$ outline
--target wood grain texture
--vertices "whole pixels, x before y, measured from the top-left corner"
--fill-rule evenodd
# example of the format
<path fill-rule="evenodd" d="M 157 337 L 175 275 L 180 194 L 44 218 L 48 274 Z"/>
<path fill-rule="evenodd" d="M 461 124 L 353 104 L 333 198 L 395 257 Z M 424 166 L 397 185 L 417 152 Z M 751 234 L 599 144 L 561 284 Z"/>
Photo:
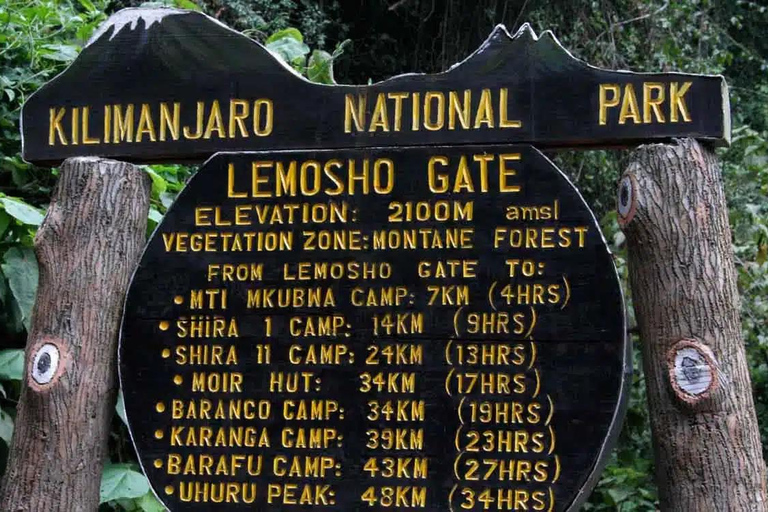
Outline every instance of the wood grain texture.
<path fill-rule="evenodd" d="M 116 385 L 116 344 L 124 297 L 129 280 L 144 244 L 150 188 L 148 177 L 134 165 L 98 158 L 75 158 L 64 162 L 51 205 L 34 242 L 40 269 L 39 287 L 25 356 L 26 369 L 7 471 L 0 490 L 0 510 L 8 512 L 35 511 L 93 511 L 98 508 L 101 471 L 106 454 L 109 426 L 113 414 Z M 62 357 L 50 383 L 41 385 L 30 376 L 36 351 L 44 344 L 55 344 Z"/>
<path fill-rule="evenodd" d="M 687 138 L 670 145 L 641 146 L 632 156 L 619 190 L 620 213 L 627 212 L 624 229 L 628 239 L 630 277 L 642 345 L 662 511 L 766 511 L 765 470 L 739 318 L 739 301 L 727 212 L 719 165 L 712 151 Z M 674 371 L 676 354 L 678 363 L 683 359 L 687 377 Z M 691 384 L 709 384 L 709 374 L 715 379 L 706 390 Z M 634 190 L 621 190 L 629 182 Z"/>

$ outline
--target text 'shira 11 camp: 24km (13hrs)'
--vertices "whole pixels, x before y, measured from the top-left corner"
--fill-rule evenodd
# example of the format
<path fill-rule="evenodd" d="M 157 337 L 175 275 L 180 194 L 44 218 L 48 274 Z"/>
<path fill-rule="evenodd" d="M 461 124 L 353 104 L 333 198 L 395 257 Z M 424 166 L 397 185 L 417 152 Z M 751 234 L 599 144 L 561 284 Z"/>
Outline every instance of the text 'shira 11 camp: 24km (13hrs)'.
<path fill-rule="evenodd" d="M 527 25 L 513 36 L 501 26 L 468 58 L 440 75 L 411 74 L 364 86 L 310 84 L 258 44 L 203 14 L 171 9 L 126 9 L 109 18 L 69 68 L 29 98 L 22 111 L 24 158 L 50 165 L 72 156 L 94 155 L 136 162 L 205 162 L 178 197 L 150 239 L 127 295 L 119 349 L 119 369 L 130 432 L 143 468 L 158 498 L 172 511 L 302 510 L 559 511 L 578 509 L 596 482 L 621 426 L 631 365 L 621 290 L 612 259 L 596 220 L 576 189 L 538 149 L 623 146 L 687 136 L 727 145 L 730 136 L 728 95 L 722 77 L 674 73 L 642 74 L 597 69 L 571 56 L 548 31 L 538 38 Z"/>

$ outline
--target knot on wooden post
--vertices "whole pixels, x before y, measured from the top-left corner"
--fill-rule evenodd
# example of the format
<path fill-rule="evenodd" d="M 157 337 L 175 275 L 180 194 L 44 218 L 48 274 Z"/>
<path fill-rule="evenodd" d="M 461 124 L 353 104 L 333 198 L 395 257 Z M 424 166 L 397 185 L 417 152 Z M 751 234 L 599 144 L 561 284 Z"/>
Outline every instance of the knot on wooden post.
<path fill-rule="evenodd" d="M 681 405 L 692 407 L 708 399 L 717 388 L 721 377 L 719 364 L 712 351 L 707 345 L 692 339 L 682 339 L 673 345 L 667 352 L 667 362 L 669 381 L 675 397 Z"/>
<path fill-rule="evenodd" d="M 66 344 L 60 343 L 60 340 L 56 340 L 48 338 L 43 338 L 36 343 L 30 350 L 30 357 L 28 363 L 29 385 L 35 390 L 39 392 L 49 389 L 57 382 L 68 366 L 69 358 L 69 353 Z"/>
<path fill-rule="evenodd" d="M 624 174 L 619 183 L 617 197 L 617 203 L 618 219 L 619 223 L 622 228 L 632 221 L 636 211 L 638 188 L 637 180 L 632 173 L 628 172 Z"/>
<path fill-rule="evenodd" d="M 688 139 L 682 139 L 668 145 L 648 145 L 639 147 L 617 185 L 617 208 L 619 224 L 623 231 L 632 231 L 650 247 L 654 244 L 668 243 L 672 239 L 687 239 L 706 235 L 720 226 L 713 226 L 715 213 L 710 206 L 719 202 L 722 188 L 719 175 L 699 171 L 706 167 L 712 167 L 719 170 L 715 157 L 696 142 Z"/>

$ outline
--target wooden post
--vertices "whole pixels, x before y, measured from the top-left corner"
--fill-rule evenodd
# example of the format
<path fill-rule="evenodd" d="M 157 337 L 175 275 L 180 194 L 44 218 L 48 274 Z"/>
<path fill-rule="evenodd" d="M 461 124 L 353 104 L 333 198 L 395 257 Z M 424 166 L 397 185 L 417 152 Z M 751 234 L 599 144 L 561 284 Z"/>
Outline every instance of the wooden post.
<path fill-rule="evenodd" d="M 619 185 L 618 206 L 620 220 L 628 240 L 630 280 L 642 346 L 653 435 L 661 509 L 665 511 L 720 511 L 757 512 L 766 510 L 765 470 L 739 318 L 739 303 L 728 216 L 719 165 L 712 151 L 687 138 L 673 144 L 644 146 L 635 151 Z"/>
<path fill-rule="evenodd" d="M 107 452 L 107 439 L 114 408 L 116 376 L 116 345 L 124 298 L 129 281 L 144 245 L 150 186 L 146 174 L 131 164 L 96 158 L 74 158 L 64 162 L 51 205 L 34 242 L 40 269 L 39 287 L 25 354 L 25 374 L 6 475 L 0 487 L 0 510 L 9 512 L 34 511 L 93 511 L 98 508 L 101 471 Z"/>

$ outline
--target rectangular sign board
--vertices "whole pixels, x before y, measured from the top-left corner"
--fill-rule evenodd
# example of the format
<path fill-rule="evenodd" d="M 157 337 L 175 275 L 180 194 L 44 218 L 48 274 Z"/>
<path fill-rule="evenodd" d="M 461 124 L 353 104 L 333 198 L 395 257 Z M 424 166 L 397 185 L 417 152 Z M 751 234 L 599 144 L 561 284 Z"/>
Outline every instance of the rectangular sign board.
<path fill-rule="evenodd" d="M 573 57 L 548 31 L 538 37 L 527 25 L 512 36 L 500 25 L 469 58 L 438 75 L 406 74 L 367 86 L 325 85 L 308 82 L 253 40 L 200 13 L 165 9 L 142 17 L 139 10 L 127 9 L 111 17 L 68 69 L 30 97 L 22 110 L 24 159 L 41 164 L 56 164 L 69 156 L 96 155 L 135 162 L 200 161 L 217 152 L 268 149 L 337 148 L 494 143 L 527 143 L 541 148 L 625 146 L 686 136 L 727 145 L 730 136 L 728 90 L 722 77 L 671 73 L 649 74 L 599 69 Z"/>

